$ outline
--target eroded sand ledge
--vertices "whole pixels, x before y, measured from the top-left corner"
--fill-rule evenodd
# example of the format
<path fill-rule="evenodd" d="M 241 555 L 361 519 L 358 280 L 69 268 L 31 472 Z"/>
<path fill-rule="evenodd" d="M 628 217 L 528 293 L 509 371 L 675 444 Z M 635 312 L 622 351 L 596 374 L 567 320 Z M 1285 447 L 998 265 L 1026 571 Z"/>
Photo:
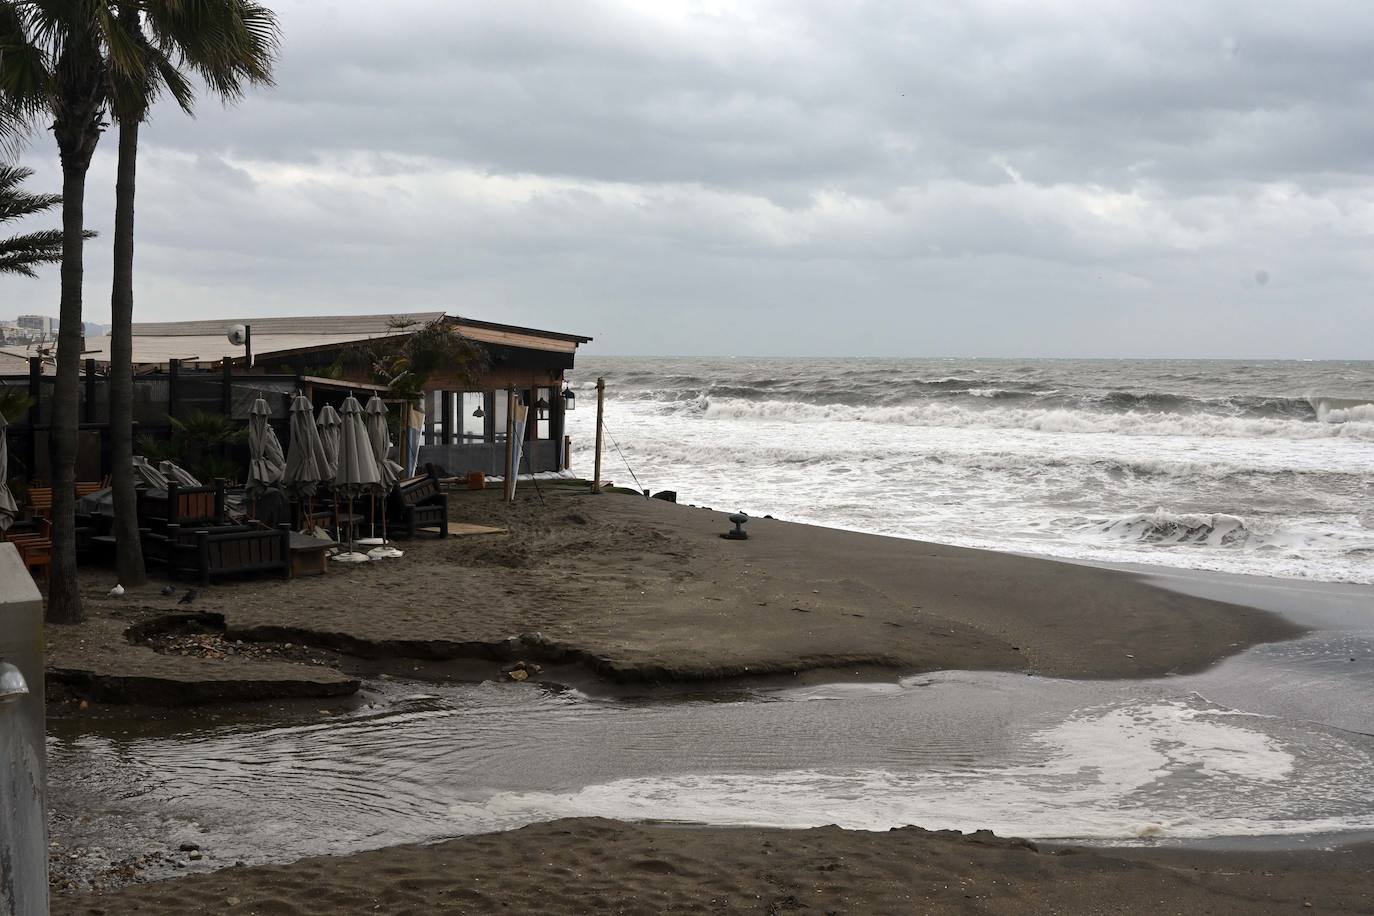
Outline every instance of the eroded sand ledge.
<path fill-rule="evenodd" d="M 1053 677 L 1128 678 L 1196 671 L 1256 643 L 1292 638 L 1304 631 L 1268 612 L 1164 591 L 1129 574 L 1046 560 L 758 519 L 749 522 L 750 541 L 726 541 L 717 536 L 729 527 L 722 513 L 610 493 L 594 497 L 559 486 L 501 505 L 493 491 L 454 494 L 454 517 L 507 528 L 506 534 L 408 542 L 403 560 L 332 569 L 328 576 L 290 581 L 243 581 L 204 589 L 193 609 L 220 624 L 229 638 L 313 646 L 360 658 L 384 659 L 505 660 L 576 663 L 608 681 L 626 683 L 694 682 L 821 671 L 838 678 L 882 670 L 905 673 L 949 669 L 1020 671 Z M 159 678 L 170 702 L 332 695 L 356 688 L 357 680 L 327 668 L 237 658 L 206 660 L 158 655 L 123 638 L 123 628 L 179 607 L 151 586 L 110 602 L 91 586 L 92 621 L 81 628 L 50 628 L 52 678 L 68 689 L 109 701 L 158 702 Z"/>

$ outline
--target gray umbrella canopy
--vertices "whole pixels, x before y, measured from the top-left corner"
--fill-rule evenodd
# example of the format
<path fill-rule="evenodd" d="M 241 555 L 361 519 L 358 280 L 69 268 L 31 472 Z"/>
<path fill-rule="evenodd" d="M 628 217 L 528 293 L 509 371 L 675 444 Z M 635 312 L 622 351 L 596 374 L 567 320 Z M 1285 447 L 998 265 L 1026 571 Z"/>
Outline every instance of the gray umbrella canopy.
<path fill-rule="evenodd" d="M 328 479 L 333 479 L 337 471 L 341 434 L 342 420 L 338 412 L 331 405 L 326 405 L 320 409 L 316 422 L 319 435 L 324 452 L 328 461 L 329 469 Z"/>
<path fill-rule="evenodd" d="M 374 394 L 365 407 L 367 431 L 374 459 L 377 464 L 383 490 L 389 492 L 403 474 L 401 466 L 388 458 L 391 446 L 386 420 L 387 408 L 379 396 Z"/>
<path fill-rule="evenodd" d="M 308 497 L 313 495 L 320 482 L 332 479 L 334 472 L 330 458 L 326 451 L 313 418 L 313 406 L 303 394 L 298 394 L 293 398 L 290 410 L 290 440 L 282 478 L 283 485 L 293 496 Z"/>
<path fill-rule="evenodd" d="M 367 432 L 362 405 L 350 394 L 342 404 L 339 455 L 335 477 L 336 488 L 341 495 L 349 498 L 377 492 L 381 484 L 380 472 L 374 457 L 370 440 Z"/>
<path fill-rule="evenodd" d="M 279 441 L 269 421 L 271 412 L 264 398 L 258 397 L 250 408 L 249 423 L 249 438 L 250 460 L 246 489 L 250 497 L 256 497 L 269 488 L 278 485 L 281 481 L 285 466 L 285 458 Z"/>
<path fill-rule="evenodd" d="M 18 506 L 7 484 L 8 476 L 7 420 L 0 413 L 0 531 L 4 531 L 9 528 L 18 513 Z"/>
<path fill-rule="evenodd" d="M 135 455 L 132 460 L 135 473 L 146 489 L 166 492 L 168 486 L 168 478 L 158 468 L 153 466 L 145 457 Z"/>
<path fill-rule="evenodd" d="M 201 482 L 182 467 L 169 460 L 159 462 L 158 469 L 169 482 L 175 481 L 179 487 L 198 487 L 202 486 Z"/>

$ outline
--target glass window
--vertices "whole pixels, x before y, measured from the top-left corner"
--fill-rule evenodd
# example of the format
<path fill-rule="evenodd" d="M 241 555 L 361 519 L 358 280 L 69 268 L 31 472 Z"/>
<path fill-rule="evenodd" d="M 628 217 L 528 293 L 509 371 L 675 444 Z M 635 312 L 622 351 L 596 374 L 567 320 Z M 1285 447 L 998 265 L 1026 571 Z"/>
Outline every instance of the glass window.
<path fill-rule="evenodd" d="M 550 409 L 546 406 L 537 410 L 536 438 L 540 440 L 548 440 L 550 436 Z M 552 393 L 550 388 L 536 388 L 536 404 L 541 402 L 546 405 L 551 404 Z"/>
<path fill-rule="evenodd" d="M 459 441 L 465 444 L 484 441 L 486 430 L 486 398 L 484 392 L 462 392 L 458 402 L 458 428 L 461 432 Z M 480 409 L 482 416 L 473 416 Z"/>

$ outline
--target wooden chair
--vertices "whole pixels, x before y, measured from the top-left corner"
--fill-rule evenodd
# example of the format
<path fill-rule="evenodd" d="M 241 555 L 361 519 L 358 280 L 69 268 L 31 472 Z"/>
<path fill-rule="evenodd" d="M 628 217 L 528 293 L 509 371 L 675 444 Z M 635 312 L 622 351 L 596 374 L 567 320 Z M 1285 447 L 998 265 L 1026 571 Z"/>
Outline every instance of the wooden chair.
<path fill-rule="evenodd" d="M 37 581 L 46 581 L 52 557 L 52 543 L 50 535 L 50 523 L 45 519 L 39 519 L 36 524 L 19 530 L 0 533 L 0 540 L 15 544 L 26 567 Z"/>
<path fill-rule="evenodd" d="M 431 468 L 429 473 L 423 476 L 398 482 L 386 498 L 386 509 L 390 533 L 414 538 L 420 528 L 437 528 L 437 535 L 442 538 L 448 536 L 448 495 L 443 492 L 438 474 Z"/>
<path fill-rule="evenodd" d="M 28 506 L 28 517 L 36 519 L 50 519 L 52 512 L 52 487 L 30 487 L 27 494 Z"/>
<path fill-rule="evenodd" d="M 100 482 L 77 482 L 75 485 L 75 492 L 78 499 L 83 497 L 88 496 L 105 488 L 110 485 Z"/>
<path fill-rule="evenodd" d="M 140 527 L 151 527 L 161 530 L 170 525 L 203 525 L 218 526 L 226 523 L 225 506 L 225 481 L 217 478 L 212 486 L 192 487 L 182 487 L 170 482 L 165 494 L 155 494 L 150 491 L 140 491 L 138 509 Z"/>
<path fill-rule="evenodd" d="M 36 581 L 47 582 L 52 553 L 52 540 L 45 538 L 36 538 L 17 544 L 24 564 Z"/>

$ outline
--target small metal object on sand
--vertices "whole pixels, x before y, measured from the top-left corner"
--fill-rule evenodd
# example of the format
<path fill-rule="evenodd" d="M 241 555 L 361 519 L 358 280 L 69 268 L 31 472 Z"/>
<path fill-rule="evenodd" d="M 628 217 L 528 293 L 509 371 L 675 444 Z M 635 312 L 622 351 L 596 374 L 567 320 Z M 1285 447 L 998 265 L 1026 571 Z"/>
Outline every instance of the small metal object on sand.
<path fill-rule="evenodd" d="M 742 512 L 737 512 L 727 518 L 735 525 L 734 529 L 721 535 L 722 538 L 736 540 L 748 539 L 748 534 L 744 531 L 742 527 L 750 518 Z"/>

